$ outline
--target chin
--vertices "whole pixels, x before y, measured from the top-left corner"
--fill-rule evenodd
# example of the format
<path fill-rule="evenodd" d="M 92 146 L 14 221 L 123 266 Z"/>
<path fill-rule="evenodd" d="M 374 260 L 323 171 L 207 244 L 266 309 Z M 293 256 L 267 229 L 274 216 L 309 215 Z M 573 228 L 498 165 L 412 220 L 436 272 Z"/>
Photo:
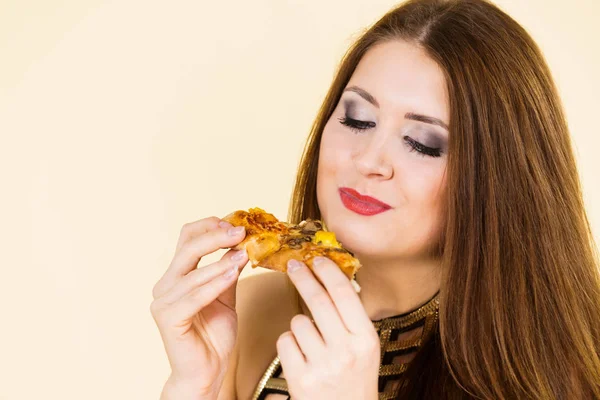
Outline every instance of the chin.
<path fill-rule="evenodd" d="M 355 218 L 351 215 L 342 212 L 329 215 L 326 219 L 327 228 L 335 233 L 337 239 L 360 260 L 372 262 L 386 262 L 397 259 L 410 259 L 423 257 L 429 242 L 427 232 L 410 230 L 405 227 L 399 227 L 400 223 L 383 214 L 378 215 L 382 220 L 377 218 L 378 216 L 370 217 L 361 217 Z M 414 232 L 409 234 L 398 232 L 397 228 L 403 232 Z"/>
<path fill-rule="evenodd" d="M 387 253 L 393 247 L 393 243 L 389 243 L 389 238 L 382 237 L 383 231 L 377 228 L 377 224 L 370 224 L 353 220 L 349 218 L 332 218 L 331 221 L 326 220 L 327 228 L 331 231 L 335 232 L 337 239 L 342 243 L 344 247 L 354 253 L 356 257 L 371 258 L 386 257 Z"/>

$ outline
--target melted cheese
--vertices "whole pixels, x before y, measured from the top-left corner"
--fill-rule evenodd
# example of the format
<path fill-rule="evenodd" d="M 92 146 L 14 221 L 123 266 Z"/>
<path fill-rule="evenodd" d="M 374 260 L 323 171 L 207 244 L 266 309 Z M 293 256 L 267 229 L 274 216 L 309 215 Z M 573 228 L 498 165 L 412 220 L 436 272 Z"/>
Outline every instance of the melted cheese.
<path fill-rule="evenodd" d="M 317 231 L 314 236 L 312 240 L 313 244 L 320 244 L 324 246 L 330 247 L 341 248 L 340 243 L 336 239 L 335 233 L 331 232 L 321 231 Z"/>

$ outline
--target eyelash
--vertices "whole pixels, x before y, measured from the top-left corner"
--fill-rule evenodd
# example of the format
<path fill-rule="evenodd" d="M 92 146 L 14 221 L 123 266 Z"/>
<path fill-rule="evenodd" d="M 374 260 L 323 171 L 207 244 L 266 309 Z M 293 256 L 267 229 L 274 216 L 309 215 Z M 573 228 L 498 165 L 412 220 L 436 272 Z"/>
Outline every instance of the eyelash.
<path fill-rule="evenodd" d="M 441 149 L 437 148 L 433 148 L 425 146 L 409 137 L 405 139 L 409 146 L 411 152 L 416 151 L 423 157 L 427 156 L 431 157 L 436 158 L 441 156 Z M 360 133 L 368 129 L 375 127 L 375 122 L 355 120 L 346 116 L 344 117 L 338 118 L 341 124 L 347 126 L 352 131 L 356 133 Z"/>

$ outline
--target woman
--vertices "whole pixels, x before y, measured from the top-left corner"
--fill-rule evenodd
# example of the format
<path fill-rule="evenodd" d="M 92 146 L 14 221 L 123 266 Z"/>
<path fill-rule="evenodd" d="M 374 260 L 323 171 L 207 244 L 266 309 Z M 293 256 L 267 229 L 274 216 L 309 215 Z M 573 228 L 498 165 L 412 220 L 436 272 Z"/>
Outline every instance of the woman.
<path fill-rule="evenodd" d="M 525 399 L 600 399 L 600 283 L 597 252 L 584 208 L 578 175 L 563 111 L 547 65 L 534 41 L 514 20 L 485 0 L 412 0 L 390 11 L 360 37 L 346 54 L 314 124 L 300 167 L 292 200 L 290 221 L 321 217 L 363 264 L 356 278 L 363 290 L 357 294 L 328 259 L 315 269 L 323 284 L 301 263 L 290 263 L 288 275 L 273 273 L 250 277 L 240 284 L 235 314 L 237 270 L 247 262 L 246 253 L 227 253 L 222 260 L 199 270 L 195 268 L 202 255 L 240 243 L 245 234 L 214 217 L 184 225 L 172 264 L 154 288 L 153 310 L 173 371 L 163 390 L 163 399 L 293 398 L 298 399 L 435 399 L 442 398 Z M 292 282 L 298 306 L 291 305 L 285 283 Z"/>

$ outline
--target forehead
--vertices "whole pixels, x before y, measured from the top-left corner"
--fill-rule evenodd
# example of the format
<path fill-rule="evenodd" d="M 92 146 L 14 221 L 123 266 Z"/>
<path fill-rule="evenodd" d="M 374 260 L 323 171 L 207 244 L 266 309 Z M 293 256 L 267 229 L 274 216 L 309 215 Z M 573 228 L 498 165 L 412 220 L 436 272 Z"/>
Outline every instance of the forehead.
<path fill-rule="evenodd" d="M 369 49 L 360 61 L 347 86 L 359 86 L 373 95 L 378 102 L 383 113 L 390 112 L 412 112 L 429 115 L 448 122 L 449 116 L 447 91 L 445 79 L 442 71 L 436 62 L 432 59 L 420 48 L 412 44 L 398 40 L 378 44 Z"/>

